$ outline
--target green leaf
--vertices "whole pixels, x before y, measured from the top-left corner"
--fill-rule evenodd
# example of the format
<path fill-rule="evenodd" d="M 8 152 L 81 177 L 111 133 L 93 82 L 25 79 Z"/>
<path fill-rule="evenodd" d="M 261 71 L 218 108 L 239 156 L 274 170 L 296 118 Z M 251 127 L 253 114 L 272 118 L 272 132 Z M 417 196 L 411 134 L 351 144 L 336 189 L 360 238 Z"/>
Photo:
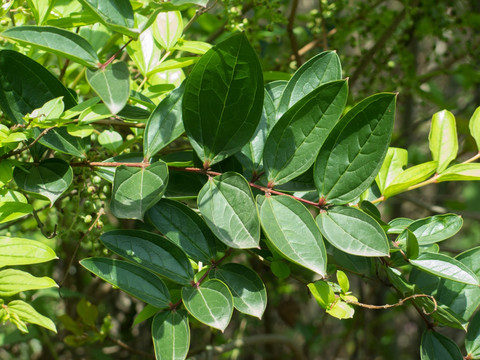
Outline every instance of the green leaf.
<path fill-rule="evenodd" d="M 94 258 L 81 259 L 80 264 L 88 270 L 105 281 L 113 285 L 123 291 L 141 300 L 158 308 L 168 308 L 170 300 L 170 296 L 167 288 L 163 281 L 156 275 L 136 265 L 120 260 L 105 258 Z"/>
<path fill-rule="evenodd" d="M 144 154 L 147 159 L 154 155 L 180 136 L 184 132 L 184 128 L 182 118 L 182 99 L 185 87 L 183 82 L 182 85 L 171 92 L 163 99 L 151 114 L 147 122 L 144 134 Z"/>
<path fill-rule="evenodd" d="M 71 136 L 66 129 L 67 128 L 62 127 L 62 128 L 53 129 L 51 130 L 39 140 L 39 143 L 51 149 L 59 151 L 59 152 L 75 156 L 82 158 L 86 158 L 86 149 L 90 142 L 88 138 L 81 139 L 76 137 Z M 37 128 L 34 131 L 35 136 L 39 137 L 41 130 Z"/>
<path fill-rule="evenodd" d="M 443 110 L 434 114 L 432 118 L 432 122 L 429 137 L 429 146 L 432 154 L 433 160 L 438 162 L 437 173 L 440 173 L 446 169 L 451 161 L 452 161 L 456 158 L 458 150 L 458 142 L 455 118 L 453 114 L 447 110 Z"/>
<path fill-rule="evenodd" d="M 291 273 L 291 271 L 290 267 L 287 263 L 282 260 L 275 260 L 270 263 L 270 268 L 273 274 L 280 279 L 285 279 L 289 277 Z"/>
<path fill-rule="evenodd" d="M 415 235 L 411 230 L 407 228 L 399 237 L 404 236 L 406 243 L 406 255 L 408 259 L 415 259 L 418 257 L 419 253 L 419 243 L 416 236 Z"/>
<path fill-rule="evenodd" d="M 203 216 L 207 224 L 216 236 L 229 247 L 238 248 L 249 248 L 258 247 L 260 236 L 260 224 L 257 210 L 252 193 L 247 181 L 238 173 L 228 172 L 214 178 L 210 178 L 198 194 L 198 208 Z"/>
<path fill-rule="evenodd" d="M 376 257 L 389 255 L 389 243 L 385 233 L 377 222 L 368 215 L 361 211 L 352 207 L 337 206 L 332 208 L 327 211 L 321 211 L 316 220 L 322 233 L 329 242 L 337 248 L 349 254 L 361 256 L 372 256 Z"/>
<path fill-rule="evenodd" d="M 480 312 L 477 313 L 472 319 L 469 324 L 466 336 L 465 343 L 465 347 L 467 351 L 467 358 L 480 358 Z"/>
<path fill-rule="evenodd" d="M 421 270 L 434 275 L 462 283 L 479 286 L 479 281 L 475 273 L 462 263 L 459 261 L 444 254 L 427 252 L 423 252 L 415 259 L 410 259 L 410 263 Z"/>
<path fill-rule="evenodd" d="M 339 270 L 337 270 L 337 275 L 336 273 L 338 283 L 340 286 L 343 292 L 346 293 L 348 292 L 350 288 L 350 284 L 347 276 L 343 271 Z"/>
<path fill-rule="evenodd" d="M 27 272 L 19 270 L 13 269 L 0 270 L 0 297 L 4 297 L 11 296 L 23 291 L 41 289 L 54 287 L 58 287 L 54 280 L 48 277 L 36 277 Z"/>
<path fill-rule="evenodd" d="M 164 61 L 158 65 L 153 68 L 152 70 L 147 73 L 147 77 L 151 77 L 155 74 L 160 72 L 164 72 L 168 70 L 180 69 L 186 67 L 190 66 L 197 63 L 201 59 L 198 57 L 178 57 L 180 58 L 175 58 Z M 148 89 L 153 92 L 152 88 Z"/>
<path fill-rule="evenodd" d="M 21 265 L 41 263 L 52 260 L 57 258 L 55 252 L 48 246 L 39 241 L 32 240 L 14 237 L 0 236 L 0 267 L 12 265 Z"/>
<path fill-rule="evenodd" d="M 57 332 L 56 327 L 53 321 L 47 317 L 41 314 L 37 311 L 29 304 L 21 300 L 15 300 L 8 303 L 7 307 L 11 315 L 14 314 L 22 321 L 41 326 L 56 333 Z"/>
<path fill-rule="evenodd" d="M 95 327 L 95 324 L 98 317 L 98 310 L 96 306 L 92 304 L 84 298 L 82 298 L 77 304 L 76 308 L 78 316 L 80 317 L 83 323 L 90 326 Z"/>
<path fill-rule="evenodd" d="M 331 286 L 327 282 L 323 281 L 318 281 L 308 284 L 307 286 L 314 297 L 321 307 L 325 309 L 329 309 L 331 304 L 335 301 L 335 295 L 333 290 Z"/>
<path fill-rule="evenodd" d="M 287 259 L 317 273 L 323 277 L 326 275 L 327 256 L 322 236 L 311 214 L 306 207 L 296 200 L 288 196 L 258 196 L 257 200 L 260 207 L 260 215 L 262 227 L 269 242 L 279 253 Z"/>
<path fill-rule="evenodd" d="M 199 54 L 202 55 L 212 48 L 212 47 L 213 46 L 206 42 L 198 41 L 193 41 L 181 39 L 179 39 L 177 43 L 174 47 L 173 49 L 181 51 L 188 52 L 195 54 Z"/>
<path fill-rule="evenodd" d="M 385 188 L 387 188 L 394 179 L 401 173 L 408 163 L 408 153 L 405 149 L 389 147 L 384 161 L 376 178 L 376 182 L 381 193 L 383 193 Z"/>
<path fill-rule="evenodd" d="M 352 318 L 354 314 L 354 310 L 353 306 L 345 302 L 341 301 L 337 301 L 326 311 L 328 314 L 336 318 L 341 319 L 347 319 Z"/>
<path fill-rule="evenodd" d="M 341 79 L 342 73 L 340 60 L 335 51 L 326 51 L 317 55 L 306 62 L 297 70 L 284 89 L 279 102 L 277 118 L 279 118 L 290 108 L 301 99 L 321 85 L 328 82 Z"/>
<path fill-rule="evenodd" d="M 190 344 L 190 332 L 187 313 L 183 310 L 177 311 L 167 311 L 157 314 L 153 320 L 152 327 L 152 335 L 155 352 L 155 356 L 157 360 L 184 360 L 187 356 Z"/>
<path fill-rule="evenodd" d="M 450 167 L 445 170 L 441 173 L 437 179 L 437 182 L 452 181 L 476 181 L 480 180 L 480 163 L 468 163 L 466 164 L 457 164 Z"/>
<path fill-rule="evenodd" d="M 170 51 L 176 44 L 178 40 L 181 36 L 183 32 L 183 23 L 182 16 L 180 11 L 169 11 L 167 12 L 161 12 L 158 14 L 154 23 L 152 26 L 154 39 L 159 43 L 161 47 L 167 51 Z"/>
<path fill-rule="evenodd" d="M 48 101 L 40 108 L 35 109 L 29 114 L 25 116 L 26 120 L 32 119 L 35 124 L 36 125 L 44 127 L 53 126 L 58 124 L 58 119 L 64 111 L 63 97 L 58 97 Z M 51 120 L 53 121 L 46 121 Z"/>
<path fill-rule="evenodd" d="M 144 168 L 121 166 L 116 170 L 113 184 L 112 197 L 110 207 L 113 214 L 119 218 L 143 219 L 145 212 L 161 199 L 168 183 L 168 169 L 166 164 L 162 161 L 158 161 Z"/>
<path fill-rule="evenodd" d="M 153 306 L 149 304 L 147 304 L 135 318 L 134 323 L 133 321 L 132 327 L 152 317 L 159 312 L 160 309 Z"/>
<path fill-rule="evenodd" d="M 94 71 L 87 68 L 86 77 L 89 84 L 105 104 L 113 115 L 114 115 L 121 111 L 125 106 L 129 98 L 130 90 L 130 76 L 128 67 L 126 63 L 122 61 L 109 65 L 107 68 Z M 109 0 L 105 0 L 106 3 Z"/>
<path fill-rule="evenodd" d="M 23 45 L 31 45 L 37 48 L 62 56 L 87 67 L 96 67 L 100 61 L 95 51 L 89 43 L 84 38 L 77 34 L 63 29 L 49 26 L 35 26 L 26 25 L 22 26 L 18 26 L 8 29 L 1 34 L 2 37 L 15 41 Z"/>
<path fill-rule="evenodd" d="M 264 167 L 270 184 L 279 185 L 285 183 L 306 171 L 314 162 L 320 149 L 328 134 L 342 114 L 346 102 L 348 91 L 347 83 L 344 79 L 321 85 L 299 101 L 284 114 L 275 125 L 266 140 L 263 158 Z"/>
<path fill-rule="evenodd" d="M 159 63 L 161 56 L 161 49 L 156 45 L 154 40 L 152 28 L 150 27 L 141 33 L 137 41 L 130 42 L 127 46 L 127 51 L 130 57 L 134 62 L 141 74 L 145 76 L 156 67 Z M 129 41 L 125 36 L 124 41 Z"/>
<path fill-rule="evenodd" d="M 421 360 L 464 360 L 460 350 L 456 344 L 450 339 L 432 330 L 427 330 L 422 334 L 420 350 L 421 356 Z"/>
<path fill-rule="evenodd" d="M 188 259 L 183 250 L 162 236 L 144 231 L 134 230 L 114 230 L 102 234 L 100 238 L 103 244 L 110 250 L 128 260 L 148 270 L 159 274 L 176 283 L 188 286 L 194 277 L 193 269 Z"/>
<path fill-rule="evenodd" d="M 51 10 L 54 5 L 55 2 L 53 1 L 33 0 L 27 0 L 27 2 L 35 18 L 36 24 L 41 25 L 48 16 L 50 14 Z"/>
<path fill-rule="evenodd" d="M 216 250 L 215 237 L 203 219 L 193 210 L 179 202 L 167 199 L 163 199 L 146 212 L 146 218 L 162 233 L 173 242 L 182 248 L 192 259 L 208 263 L 215 258 Z"/>
<path fill-rule="evenodd" d="M 222 281 L 227 285 L 230 290 L 233 297 L 234 307 L 239 311 L 246 314 L 257 317 L 261 319 L 267 304 L 267 294 L 265 286 L 260 278 L 255 271 L 243 265 L 234 263 L 230 263 L 216 268 L 213 274 L 213 277 Z"/>
<path fill-rule="evenodd" d="M 463 224 L 463 220 L 460 216 L 453 214 L 444 214 L 442 215 L 437 215 L 417 220 L 408 225 L 408 230 L 412 231 L 418 240 L 418 245 L 428 245 L 442 241 L 451 237 L 457 233 L 461 228 Z M 405 242 L 406 233 L 404 232 L 399 237 L 396 241 Z"/>
<path fill-rule="evenodd" d="M 105 163 L 119 162 L 122 163 L 141 163 L 144 158 L 142 153 L 125 153 L 120 155 L 109 158 L 103 161 Z M 95 172 L 101 177 L 112 184 L 114 179 L 115 174 L 117 167 L 102 166 L 102 167 L 97 168 Z"/>
<path fill-rule="evenodd" d="M 104 130 L 99 134 L 97 139 L 100 145 L 111 151 L 116 152 L 123 144 L 123 140 L 122 136 L 118 132 L 110 130 Z"/>
<path fill-rule="evenodd" d="M 17 184 L 22 190 L 40 195 L 47 198 L 50 202 L 52 206 L 58 198 L 68 189 L 72 182 L 73 178 L 73 172 L 69 164 L 62 160 L 54 158 L 44 160 L 37 165 L 31 164 L 31 163 L 23 165 L 22 168 L 16 167 L 14 171 L 14 179 Z"/>
<path fill-rule="evenodd" d="M 182 300 L 189 313 L 199 321 L 209 326 L 220 330 L 223 332 L 229 323 L 233 312 L 233 298 L 227 286 L 219 280 L 215 279 L 211 279 L 204 282 L 198 287 L 182 287 Z"/>
<path fill-rule="evenodd" d="M 28 57 L 18 52 L 9 50 L 2 50 L 0 53 L 0 107 L 7 117 L 16 123 L 20 124 L 24 123 L 23 116 L 42 106 L 49 100 L 62 96 L 66 109 L 69 109 L 77 104 L 73 96 L 58 79 L 53 76 L 47 69 Z"/>
<path fill-rule="evenodd" d="M 315 163 L 314 174 L 315 183 L 321 197 L 334 204 L 345 204 L 352 201 L 362 194 L 372 183 L 380 169 L 387 153 L 394 121 L 396 95 L 389 93 L 381 93 L 366 98 L 350 110 L 337 124 L 328 136 L 322 147 Z"/>
<path fill-rule="evenodd" d="M 383 195 L 387 198 L 407 190 L 409 187 L 419 183 L 425 180 L 435 173 L 438 165 L 436 161 L 430 161 L 409 168 L 404 171 L 395 177 L 395 178 L 386 189 L 384 189 Z"/>
<path fill-rule="evenodd" d="M 32 213 L 33 209 L 32 205 L 29 204 L 10 201 L 6 202 L 0 202 L 0 224 L 15 220 Z"/>
<path fill-rule="evenodd" d="M 250 140 L 256 129 L 260 120 L 264 95 L 262 70 L 257 55 L 249 43 L 244 33 L 237 33 L 215 46 L 204 54 L 197 63 L 187 79 L 183 101 L 183 118 L 185 129 L 194 149 L 206 167 L 220 161 L 238 151 Z"/>
<path fill-rule="evenodd" d="M 475 141 L 477 145 L 478 150 L 480 151 L 480 105 L 475 111 L 470 119 L 469 124 L 469 126 L 470 132 Z"/>

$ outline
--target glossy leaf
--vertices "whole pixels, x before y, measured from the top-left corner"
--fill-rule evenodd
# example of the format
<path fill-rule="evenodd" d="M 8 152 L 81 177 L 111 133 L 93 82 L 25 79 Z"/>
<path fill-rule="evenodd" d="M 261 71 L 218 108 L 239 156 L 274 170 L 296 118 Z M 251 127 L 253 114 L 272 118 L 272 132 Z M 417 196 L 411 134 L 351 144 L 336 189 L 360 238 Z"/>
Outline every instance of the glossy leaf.
<path fill-rule="evenodd" d="M 15 220 L 32 213 L 33 209 L 32 205 L 25 203 L 21 203 L 12 201 L 4 202 L 0 201 L 0 224 Z"/>
<path fill-rule="evenodd" d="M 106 258 L 94 258 L 81 259 L 80 264 L 88 270 L 105 281 L 125 292 L 139 299 L 160 309 L 167 308 L 170 301 L 170 296 L 167 288 L 163 281 L 156 275 L 138 266 L 125 261 Z"/>
<path fill-rule="evenodd" d="M 264 95 L 262 73 L 259 61 L 255 52 L 249 43 L 244 33 L 237 33 L 215 46 L 204 54 L 195 66 L 187 79 L 183 104 L 183 116 L 185 129 L 194 149 L 203 163 L 210 165 L 223 159 L 241 149 L 252 137 L 260 120 Z"/>
<path fill-rule="evenodd" d="M 350 207 L 334 207 L 326 211 L 321 211 L 316 220 L 322 233 L 329 242 L 337 248 L 349 254 L 361 256 L 389 256 L 389 243 L 385 233 L 377 222 L 367 214 L 357 209 Z"/>
<path fill-rule="evenodd" d="M 388 187 L 393 180 L 401 173 L 408 163 L 408 153 L 405 149 L 389 147 L 384 161 L 376 178 L 376 182 L 381 193 L 383 193 L 384 189 Z"/>
<path fill-rule="evenodd" d="M 323 281 L 317 281 L 307 285 L 310 291 L 316 300 L 322 308 L 326 309 L 330 308 L 330 306 L 335 300 L 335 294 L 331 286 L 329 286 L 327 282 Z"/>
<path fill-rule="evenodd" d="M 332 316 L 339 319 L 347 319 L 352 318 L 354 314 L 354 310 L 353 306 L 345 302 L 341 301 L 336 301 L 328 310 L 327 308 L 327 313 Z"/>
<path fill-rule="evenodd" d="M 438 165 L 436 161 L 432 161 L 424 163 L 408 168 L 397 176 L 384 191 L 383 195 L 387 198 L 407 190 L 411 186 L 419 183 L 425 180 L 435 173 Z"/>
<path fill-rule="evenodd" d="M 308 209 L 295 199 L 287 196 L 260 196 L 257 198 L 260 208 L 260 217 L 263 230 L 270 244 L 283 256 L 289 260 L 317 273 L 323 277 L 326 275 L 327 256 L 321 233 L 312 216 Z"/>
<path fill-rule="evenodd" d="M 168 12 L 161 12 L 158 14 L 154 23 L 152 26 L 153 31 L 153 35 L 155 39 L 160 45 L 164 49 L 168 51 L 172 49 L 176 44 L 178 40 L 181 36 L 183 32 L 183 23 L 182 16 L 180 11 L 170 11 Z"/>
<path fill-rule="evenodd" d="M 52 260 L 57 258 L 55 252 L 50 247 L 39 241 L 14 237 L 0 236 L 0 267 L 12 265 L 21 265 L 41 263 Z"/>
<path fill-rule="evenodd" d="M 215 238 L 212 232 L 203 219 L 193 210 L 179 202 L 167 199 L 163 199 L 146 212 L 146 218 L 162 233 L 173 242 L 182 248 L 192 259 L 208 263 L 215 258 L 216 250 Z"/>
<path fill-rule="evenodd" d="M 130 90 L 130 76 L 128 67 L 125 62 L 120 61 L 110 65 L 107 68 L 94 71 L 87 69 L 86 76 L 88 82 L 97 95 L 101 98 L 112 114 L 114 115 L 121 111 L 125 106 L 129 98 Z"/>
<path fill-rule="evenodd" d="M 144 154 L 148 159 L 181 135 L 184 131 L 184 128 L 182 118 L 182 99 L 184 91 L 184 82 L 182 85 L 171 92 L 163 99 L 151 114 L 147 122 L 144 134 Z"/>
<path fill-rule="evenodd" d="M 414 266 L 428 273 L 447 279 L 467 284 L 479 286 L 479 281 L 475 273 L 462 263 L 459 261 L 444 254 L 427 252 L 423 252 L 415 259 L 410 259 L 410 263 Z"/>
<path fill-rule="evenodd" d="M 265 89 L 268 93 L 273 101 L 275 106 L 275 109 L 278 109 L 279 103 L 282 95 L 285 88 L 288 83 L 288 81 L 282 80 L 278 80 L 276 81 L 272 81 L 265 85 Z"/>
<path fill-rule="evenodd" d="M 463 357 L 458 347 L 455 342 L 441 334 L 438 333 L 432 330 L 426 330 L 422 335 L 421 344 L 420 346 L 421 360 L 463 360 Z"/>
<path fill-rule="evenodd" d="M 339 270 L 337 270 L 337 275 L 336 273 L 338 283 L 340 286 L 344 294 L 348 292 L 350 288 L 350 284 L 347 276 L 343 271 Z"/>
<path fill-rule="evenodd" d="M 120 218 L 143 219 L 145 212 L 161 199 L 168 183 L 168 169 L 166 164 L 162 161 L 158 161 L 145 168 L 121 166 L 117 168 L 113 183 L 112 197 L 110 205 L 111 210 L 114 215 Z"/>
<path fill-rule="evenodd" d="M 477 148 L 480 152 L 480 107 L 477 107 L 477 108 L 471 118 L 470 117 L 469 126 L 470 132 L 475 141 L 477 145 Z"/>
<path fill-rule="evenodd" d="M 480 312 L 477 313 L 470 322 L 467 332 L 465 342 L 465 347 L 467 351 L 467 358 L 480 358 Z"/>
<path fill-rule="evenodd" d="M 406 244 L 406 255 L 408 259 L 415 259 L 418 257 L 419 253 L 419 243 L 416 236 L 415 235 L 411 230 L 407 228 L 402 234 L 404 236 Z"/>
<path fill-rule="evenodd" d="M 102 234 L 100 238 L 103 244 L 110 250 L 128 260 L 148 270 L 159 274 L 176 283 L 187 285 L 193 280 L 194 276 L 193 269 L 189 260 L 183 250 L 162 236 L 152 233 L 136 230 L 114 230 Z"/>
<path fill-rule="evenodd" d="M 27 2 L 35 18 L 36 24 L 41 25 L 48 16 L 50 14 L 51 10 L 54 5 L 54 1 L 32 0 L 27 0 Z"/>
<path fill-rule="evenodd" d="M 335 51 L 325 51 L 310 59 L 299 68 L 288 82 L 282 93 L 279 103 L 277 116 L 279 118 L 290 108 L 301 99 L 321 85 L 328 82 L 341 79 L 342 73 L 340 60 Z"/>
<path fill-rule="evenodd" d="M 97 139 L 100 145 L 113 152 L 115 152 L 121 147 L 123 143 L 123 139 L 120 133 L 117 132 L 112 130 L 104 130 L 98 135 Z"/>
<path fill-rule="evenodd" d="M 179 51 L 189 52 L 194 54 L 198 54 L 202 55 L 208 51 L 213 46 L 209 44 L 210 43 L 199 41 L 193 41 L 181 39 L 179 39 L 174 47 L 175 50 L 181 50 Z"/>
<path fill-rule="evenodd" d="M 40 195 L 49 199 L 51 205 L 68 189 L 73 179 L 73 172 L 69 164 L 62 160 L 54 158 L 44 160 L 37 165 L 29 164 L 25 164 L 22 168 L 16 167 L 14 171 L 14 179 L 18 186 L 25 191 Z"/>
<path fill-rule="evenodd" d="M 15 314 L 22 321 L 41 326 L 56 333 L 57 332 L 56 327 L 53 321 L 47 317 L 41 314 L 37 311 L 29 304 L 21 300 L 15 300 L 8 303 L 7 307 L 10 315 Z"/>
<path fill-rule="evenodd" d="M 182 300 L 189 313 L 199 321 L 209 326 L 220 330 L 223 332 L 229 323 L 233 312 L 233 298 L 227 286 L 222 282 L 216 279 L 211 279 L 204 282 L 198 287 L 182 287 Z"/>
<path fill-rule="evenodd" d="M 75 156 L 82 158 L 86 158 L 86 149 L 89 142 L 89 138 L 81 139 L 70 135 L 66 129 L 63 127 L 61 128 L 53 129 L 51 130 L 39 140 L 39 143 L 48 148 L 59 151 L 59 152 Z M 38 129 L 35 129 L 34 132 L 35 136 L 39 136 L 42 130 Z"/>
<path fill-rule="evenodd" d="M 396 94 L 382 93 L 371 96 L 362 101 L 350 110 L 338 123 L 325 140 L 315 164 L 314 175 L 315 183 L 321 197 L 334 204 L 345 204 L 352 201 L 362 194 L 372 183 L 380 169 L 387 153 L 394 121 Z"/>
<path fill-rule="evenodd" d="M 260 223 L 258 217 L 257 210 L 250 187 L 247 182 L 241 175 L 232 172 L 228 172 L 214 178 L 210 178 L 198 194 L 198 207 L 206 222 L 215 235 L 224 243 L 228 246 L 236 248 L 249 248 L 258 247 L 260 236 Z"/>
<path fill-rule="evenodd" d="M 446 169 L 451 161 L 452 161 L 456 158 L 458 150 L 458 142 L 455 118 L 453 114 L 447 110 L 443 110 L 434 114 L 429 135 L 429 146 L 432 154 L 433 160 L 438 162 L 437 172 L 440 173 Z"/>
<path fill-rule="evenodd" d="M 417 220 L 408 225 L 408 230 L 412 231 L 418 240 L 419 245 L 428 245 L 442 241 L 451 237 L 457 233 L 461 228 L 463 224 L 463 220 L 460 216 L 453 214 L 444 214 L 442 215 L 437 215 Z M 405 233 L 402 233 L 397 240 L 402 242 L 405 241 Z"/>
<path fill-rule="evenodd" d="M 77 34 L 63 29 L 49 26 L 35 26 L 26 25 L 22 26 L 18 26 L 8 29 L 1 34 L 2 37 L 15 41 L 23 45 L 31 45 L 37 48 L 62 56 L 87 67 L 95 67 L 100 62 L 95 51 L 89 43 L 84 38 Z"/>
<path fill-rule="evenodd" d="M 285 183 L 306 171 L 314 162 L 320 149 L 328 134 L 342 114 L 348 94 L 348 89 L 346 80 L 342 80 L 321 85 L 299 101 L 282 116 L 272 129 L 266 141 L 263 157 L 263 163 L 269 184 L 278 185 Z"/>
<path fill-rule="evenodd" d="M 466 164 L 457 164 L 450 167 L 443 171 L 438 177 L 437 182 L 452 181 L 476 181 L 480 180 L 480 163 L 468 163 Z"/>
<path fill-rule="evenodd" d="M 156 44 L 153 36 L 153 32 L 151 27 L 141 33 L 137 41 L 130 42 L 127 46 L 127 50 L 130 57 L 134 62 L 141 74 L 145 76 L 151 71 L 158 65 L 161 58 L 161 48 Z"/>
<path fill-rule="evenodd" d="M 155 352 L 155 358 L 158 360 L 184 360 L 187 356 L 190 344 L 190 329 L 189 329 L 187 313 L 183 310 L 179 310 L 177 311 L 167 311 L 157 314 L 154 318 L 152 324 L 152 335 Z"/>
<path fill-rule="evenodd" d="M 267 294 L 265 286 L 260 278 L 255 271 L 243 265 L 235 263 L 229 263 L 215 269 L 213 276 L 222 281 L 228 286 L 233 297 L 234 307 L 239 311 L 246 314 L 261 318 L 265 310 L 267 303 Z"/>
<path fill-rule="evenodd" d="M 0 297 L 4 297 L 11 296 L 23 291 L 32 290 L 42 289 L 54 287 L 58 287 L 54 280 L 48 277 L 36 277 L 27 272 L 19 270 L 13 269 L 0 270 Z"/>

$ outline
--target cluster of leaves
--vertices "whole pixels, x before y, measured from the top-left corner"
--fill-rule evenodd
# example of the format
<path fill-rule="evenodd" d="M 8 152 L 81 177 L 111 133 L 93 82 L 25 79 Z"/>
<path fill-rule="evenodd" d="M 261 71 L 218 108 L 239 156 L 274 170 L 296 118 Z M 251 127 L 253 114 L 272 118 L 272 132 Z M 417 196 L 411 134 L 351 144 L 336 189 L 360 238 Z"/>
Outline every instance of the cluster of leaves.
<path fill-rule="evenodd" d="M 441 252 L 437 243 L 455 235 L 462 227 L 462 219 L 453 213 L 416 220 L 400 218 L 384 223 L 376 204 L 402 192 L 440 181 L 480 180 L 479 154 L 460 164 L 450 164 L 457 158 L 458 144 L 455 119 L 447 110 L 433 115 L 429 142 L 433 160 L 407 169 L 408 151 L 389 147 L 394 124 L 396 93 L 378 93 L 347 109 L 348 81 L 343 79 L 339 56 L 329 50 L 312 57 L 288 79 L 265 83 L 259 59 L 244 33 L 236 33 L 214 46 L 182 39 L 184 28 L 180 11 L 192 6 L 183 2 L 136 4 L 136 12 L 129 1 L 105 1 L 99 5 L 89 0 L 69 4 L 76 16 L 47 20 L 41 15 L 52 10 L 34 6 L 37 23 L 44 26 L 22 25 L 9 28 L 0 35 L 15 45 L 0 51 L 0 106 L 10 126 L 1 125 L 0 150 L 2 192 L 0 222 L 8 222 L 35 212 L 28 198 L 42 198 L 54 205 L 75 182 L 74 169 L 89 168 L 112 186 L 109 209 L 116 218 L 146 221 L 134 229 L 105 231 L 99 239 L 117 257 L 90 257 L 80 261 L 82 266 L 105 281 L 148 304 L 138 316 L 136 323 L 152 318 L 152 335 L 156 359 L 186 358 L 189 350 L 191 318 L 223 332 L 231 321 L 233 310 L 261 319 L 267 305 L 267 293 L 263 281 L 253 269 L 239 262 L 237 254 L 263 259 L 278 274 L 278 264 L 288 269 L 303 268 L 306 285 L 325 312 L 340 319 L 353 317 L 355 306 L 364 306 L 351 291 L 346 272 L 382 272 L 401 299 L 410 298 L 417 309 L 424 309 L 430 315 L 421 343 L 422 359 L 462 359 L 461 351 L 453 341 L 433 330 L 438 325 L 467 330 L 466 349 L 470 358 L 480 357 L 480 317 L 473 315 L 479 304 L 480 248 L 471 249 L 453 258 Z M 46 67 L 23 54 L 21 45 L 59 56 L 80 77 L 86 76 L 87 96 L 75 96 Z M 1 266 L 29 264 L 54 259 L 53 251 L 32 240 L 5 238 Z M 96 330 L 97 310 L 83 300 L 78 307 L 82 327 L 65 317 L 62 321 L 73 334 L 67 341 L 73 344 L 106 339 L 109 323 Z M 29 290 L 55 285 L 52 279 L 25 281 L 27 274 L 13 269 L 0 271 L 0 296 L 5 297 Z M 25 331 L 27 321 L 55 330 L 52 322 L 18 299 L 3 306 L 1 315 Z M 105 61 L 91 41 L 102 33 L 121 33 L 131 62 L 117 61 L 120 52 Z M 471 135 L 480 146 L 480 110 L 475 111 L 470 122 Z M 134 137 L 124 143 L 122 133 L 110 129 L 98 130 L 103 124 L 129 128 Z M 103 26 L 90 34 L 68 30 L 73 26 L 86 27 L 97 22 Z M 171 57 L 177 50 L 203 56 Z M 100 147 L 115 155 L 107 158 L 94 151 Z M 195 64 L 184 82 L 182 68 Z M 144 77 L 140 84 L 132 78 L 133 70 Z M 86 329 L 94 333 L 87 340 L 82 337 Z M 135 145 L 142 145 L 142 152 L 129 151 Z M 28 288 L 17 285 L 20 274 L 23 282 Z M 12 262 L 12 254 L 23 254 Z"/>

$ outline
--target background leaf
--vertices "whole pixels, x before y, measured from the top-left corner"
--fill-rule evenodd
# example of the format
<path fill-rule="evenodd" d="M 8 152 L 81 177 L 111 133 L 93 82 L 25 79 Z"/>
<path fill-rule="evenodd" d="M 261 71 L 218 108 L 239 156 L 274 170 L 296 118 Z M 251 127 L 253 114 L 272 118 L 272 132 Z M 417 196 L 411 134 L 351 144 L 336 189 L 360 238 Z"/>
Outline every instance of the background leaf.
<path fill-rule="evenodd" d="M 155 356 L 157 360 L 184 360 L 187 356 L 190 344 L 190 329 L 189 329 L 187 313 L 183 310 L 179 310 L 177 311 L 167 311 L 157 314 L 154 318 L 152 324 L 152 335 L 155 352 Z"/>
<path fill-rule="evenodd" d="M 420 350 L 421 356 L 421 360 L 435 360 L 439 359 L 446 360 L 462 360 L 463 357 L 457 345 L 452 340 L 448 338 L 443 335 L 431 330 L 426 330 L 422 335 Z"/>
<path fill-rule="evenodd" d="M 429 146 L 432 154 L 433 160 L 438 162 L 437 172 L 440 173 L 447 168 L 450 162 L 456 158 L 458 150 L 458 142 L 455 118 L 453 114 L 447 110 L 443 110 L 434 114 L 429 135 Z"/>
<path fill-rule="evenodd" d="M 467 357 L 474 358 L 480 358 L 480 312 L 477 313 L 473 318 L 470 323 L 468 328 L 465 341 L 465 345 L 467 352 Z"/>
<path fill-rule="evenodd" d="M 469 126 L 470 132 L 475 141 L 477 145 L 477 148 L 480 152 L 480 105 L 475 111 L 470 119 L 469 124 Z"/>

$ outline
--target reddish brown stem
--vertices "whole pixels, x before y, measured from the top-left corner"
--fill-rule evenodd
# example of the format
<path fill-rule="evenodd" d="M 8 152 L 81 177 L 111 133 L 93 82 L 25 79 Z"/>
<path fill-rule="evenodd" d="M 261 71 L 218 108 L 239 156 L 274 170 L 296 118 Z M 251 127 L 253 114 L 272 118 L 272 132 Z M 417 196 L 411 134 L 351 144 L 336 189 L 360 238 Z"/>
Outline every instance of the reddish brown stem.
<path fill-rule="evenodd" d="M 133 41 L 133 40 L 131 37 L 121 48 L 104 63 L 103 64 L 99 64 L 98 68 L 101 70 L 103 70 L 118 57 L 118 56 L 126 47 L 129 43 Z"/>

